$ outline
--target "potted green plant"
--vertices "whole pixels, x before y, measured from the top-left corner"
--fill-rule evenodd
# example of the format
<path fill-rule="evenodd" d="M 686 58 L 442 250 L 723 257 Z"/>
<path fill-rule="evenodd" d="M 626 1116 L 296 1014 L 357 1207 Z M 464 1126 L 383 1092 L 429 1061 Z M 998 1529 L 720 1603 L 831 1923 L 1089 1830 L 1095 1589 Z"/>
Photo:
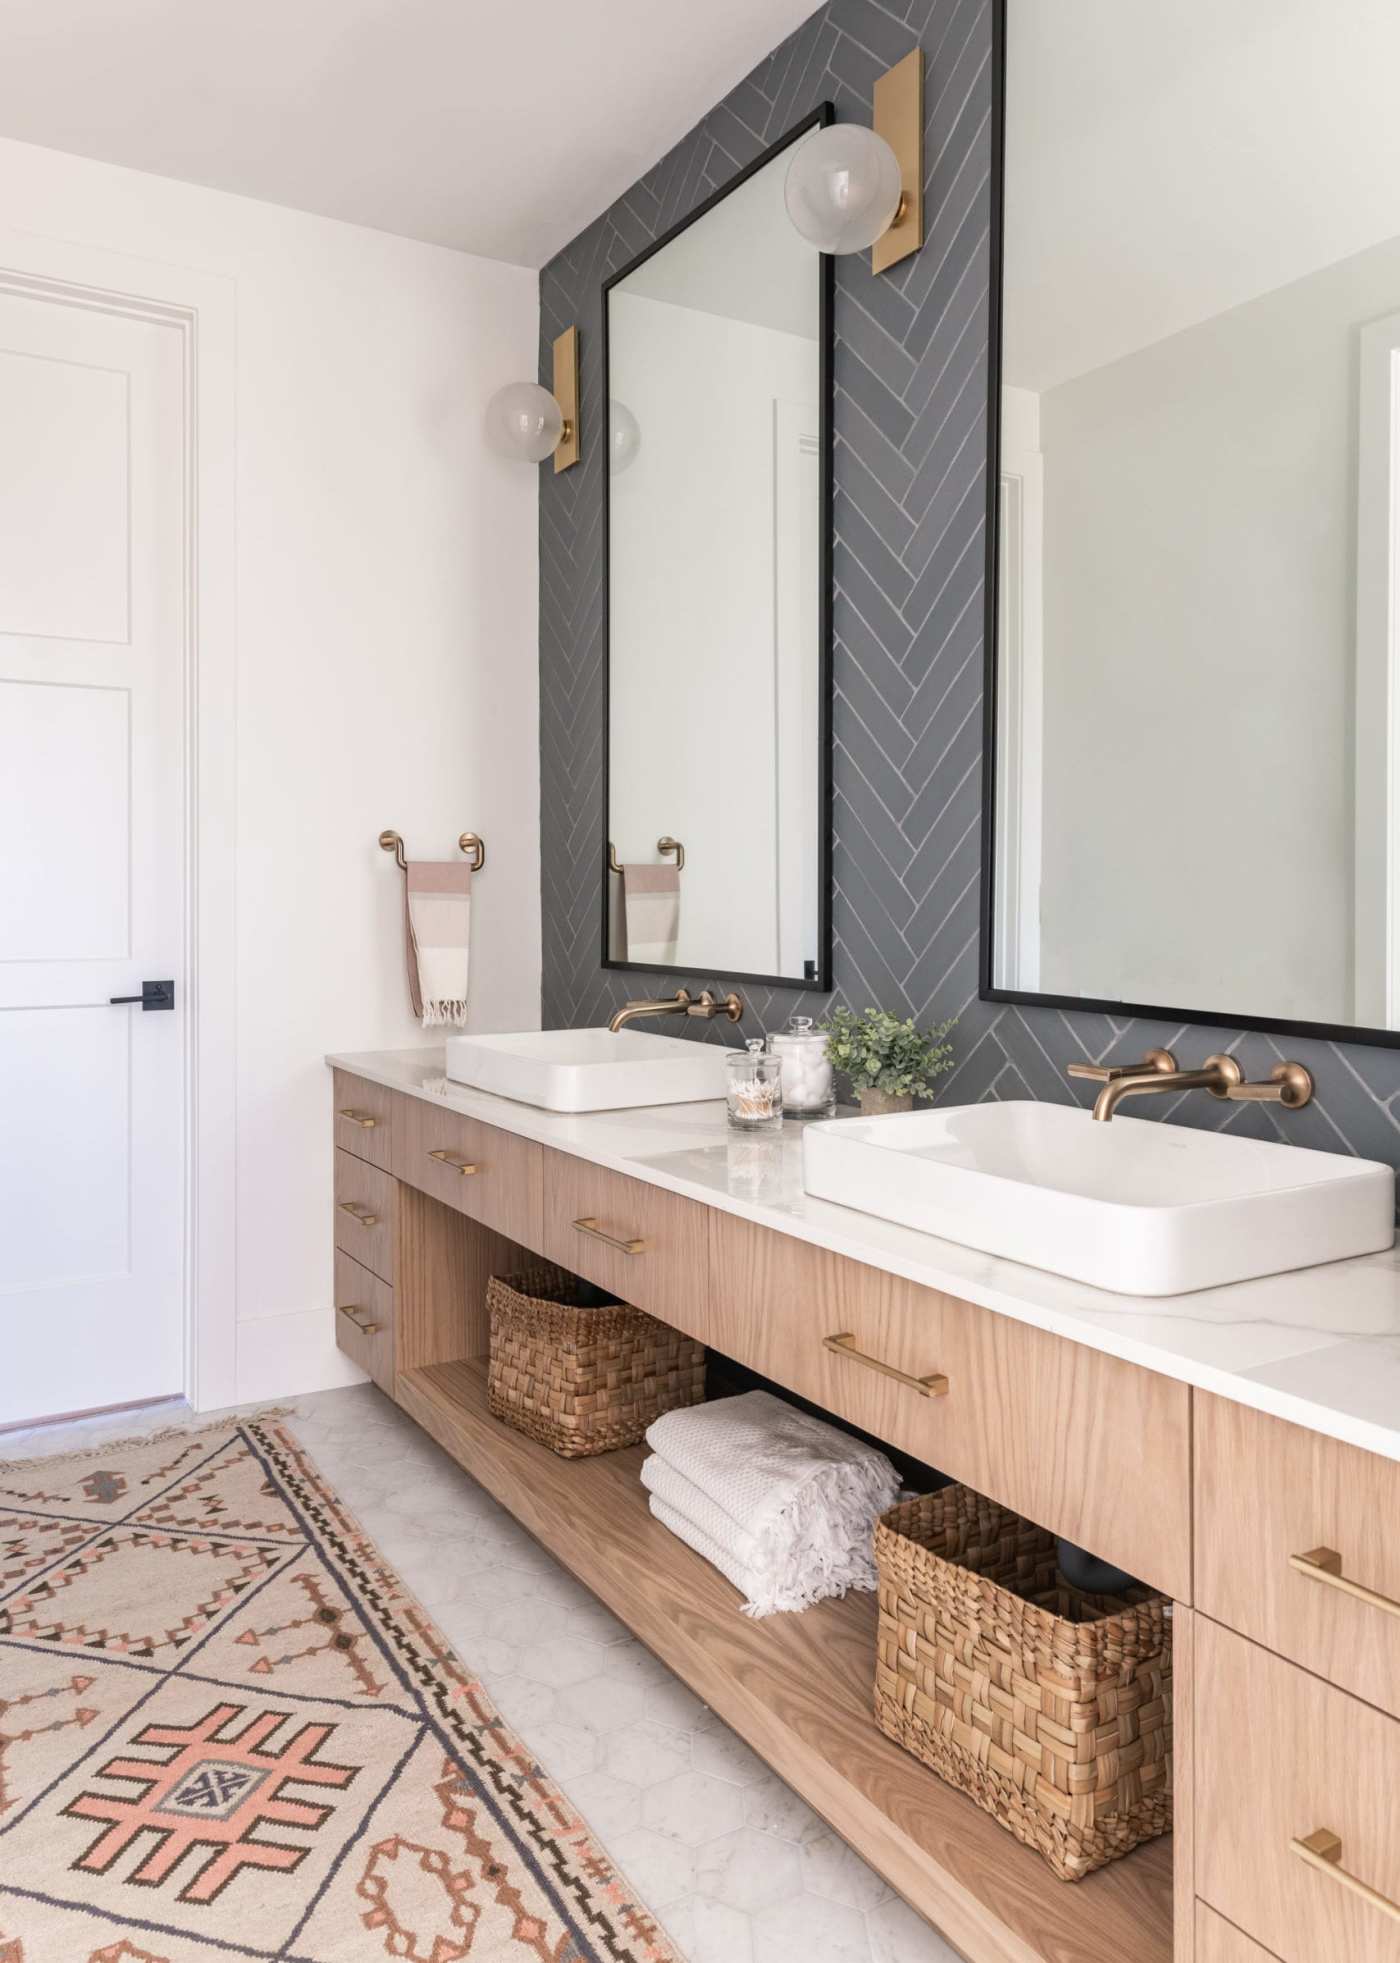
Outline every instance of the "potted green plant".
<path fill-rule="evenodd" d="M 848 1008 L 837 1008 L 822 1026 L 827 1033 L 826 1054 L 836 1070 L 847 1075 L 864 1115 L 878 1115 L 911 1110 L 915 1098 L 932 1096 L 934 1080 L 953 1066 L 952 1046 L 944 1040 L 957 1019 L 951 1019 L 925 1032 L 917 1028 L 912 1018 L 901 1021 L 890 1013 L 869 1007 L 858 1015 Z"/>

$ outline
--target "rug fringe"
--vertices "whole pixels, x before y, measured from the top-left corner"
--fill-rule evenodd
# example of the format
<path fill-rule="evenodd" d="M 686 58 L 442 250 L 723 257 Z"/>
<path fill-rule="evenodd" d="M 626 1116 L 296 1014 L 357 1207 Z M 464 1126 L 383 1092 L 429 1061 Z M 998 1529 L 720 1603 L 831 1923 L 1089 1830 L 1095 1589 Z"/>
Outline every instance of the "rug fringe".
<path fill-rule="evenodd" d="M 221 1430 L 233 1430 L 242 1424 L 297 1415 L 295 1405 L 275 1404 L 249 1411 L 244 1411 L 200 1424 L 173 1424 L 143 1433 L 134 1433 L 89 1447 L 58 1453 L 32 1453 L 24 1457 L 0 1458 L 0 1473 L 12 1473 L 24 1467 L 37 1464 L 62 1465 L 101 1458 L 115 1452 L 168 1441 L 181 1436 L 199 1437 Z"/>

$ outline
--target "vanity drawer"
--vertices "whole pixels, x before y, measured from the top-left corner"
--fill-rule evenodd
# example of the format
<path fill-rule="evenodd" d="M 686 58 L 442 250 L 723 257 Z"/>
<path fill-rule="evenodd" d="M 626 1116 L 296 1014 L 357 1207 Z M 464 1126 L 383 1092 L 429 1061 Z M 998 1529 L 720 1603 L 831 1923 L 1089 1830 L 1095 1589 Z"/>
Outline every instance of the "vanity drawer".
<path fill-rule="evenodd" d="M 1195 1905 L 1195 1963 L 1277 1963 L 1271 1953 L 1261 1947 L 1203 1902 L 1197 1901 Z"/>
<path fill-rule="evenodd" d="M 335 1154 L 335 1245 L 390 1284 L 394 1278 L 395 1181 L 389 1174 L 338 1148 Z"/>
<path fill-rule="evenodd" d="M 544 1227 L 541 1249 L 551 1260 L 703 1342 L 710 1342 L 707 1209 L 691 1201 L 561 1153 L 546 1150 L 544 1170 Z"/>
<path fill-rule="evenodd" d="M 1196 1393 L 1196 1604 L 1203 1612 L 1399 1717 L 1400 1713 L 1400 1465 L 1218 1397 Z M 1322 1548 L 1336 1554 L 1345 1589 L 1323 1567 L 1293 1567 L 1293 1559 Z"/>
<path fill-rule="evenodd" d="M 336 1344 L 388 1394 L 394 1395 L 394 1291 L 390 1286 L 339 1248 L 335 1256 Z"/>
<path fill-rule="evenodd" d="M 1400 1912 L 1365 1900 L 1348 1878 L 1400 1906 L 1400 1723 L 1200 1615 L 1196 1616 L 1195 1806 L 1202 1829 L 1196 1836 L 1198 1895 L 1285 1963 L 1400 1963 Z M 1341 1839 L 1340 1859 L 1318 1870 L 1293 1851 L 1293 1844 L 1325 1831 Z"/>
<path fill-rule="evenodd" d="M 398 1178 L 517 1242 L 533 1248 L 539 1245 L 541 1147 L 427 1099 L 404 1097 L 396 1116 L 393 1164 Z"/>
<path fill-rule="evenodd" d="M 392 1162 L 392 1123 L 396 1094 L 386 1087 L 337 1070 L 333 1074 L 335 1146 L 388 1171 Z"/>
<path fill-rule="evenodd" d="M 707 1341 L 770 1378 L 1183 1601 L 1190 1601 L 1189 1390 L 1172 1380 L 737 1218 L 714 1211 L 711 1217 L 711 1268 Z M 918 1379 L 946 1377 L 947 1393 L 925 1395 Z"/>

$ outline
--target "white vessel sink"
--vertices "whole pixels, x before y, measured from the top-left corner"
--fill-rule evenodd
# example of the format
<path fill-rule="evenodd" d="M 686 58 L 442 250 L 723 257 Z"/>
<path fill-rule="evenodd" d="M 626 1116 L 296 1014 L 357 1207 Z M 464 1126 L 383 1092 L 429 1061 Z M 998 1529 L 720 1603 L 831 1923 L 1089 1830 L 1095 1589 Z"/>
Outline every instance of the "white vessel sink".
<path fill-rule="evenodd" d="M 987 1252 L 1116 1291 L 1155 1297 L 1200 1289 L 1389 1248 L 1394 1240 L 1395 1176 L 1389 1166 L 1335 1154 L 1120 1116 L 1098 1123 L 1084 1110 L 1028 1101 L 1007 1101 L 862 1120 L 828 1121 L 806 1126 L 803 1136 L 804 1186 L 811 1194 Z"/>
<path fill-rule="evenodd" d="M 447 1039 L 445 1072 L 450 1079 L 546 1109 L 565 1112 L 597 1111 L 714 1099 L 726 1095 L 724 1047 L 628 1029 L 586 1028 L 497 1035 L 460 1035 Z"/>

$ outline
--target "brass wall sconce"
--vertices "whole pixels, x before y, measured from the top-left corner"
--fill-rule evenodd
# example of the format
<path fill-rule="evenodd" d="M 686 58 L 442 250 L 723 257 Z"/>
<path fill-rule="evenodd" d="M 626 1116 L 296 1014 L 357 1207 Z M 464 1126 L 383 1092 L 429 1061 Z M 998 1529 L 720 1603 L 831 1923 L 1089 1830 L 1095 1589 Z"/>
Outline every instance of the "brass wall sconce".
<path fill-rule="evenodd" d="M 795 228 L 822 252 L 840 255 L 872 248 L 872 271 L 881 273 L 916 251 L 923 245 L 923 52 L 916 48 L 877 79 L 873 92 L 873 129 L 854 123 L 835 123 L 819 130 L 796 148 L 785 179 L 785 203 Z"/>
<path fill-rule="evenodd" d="M 668 835 L 664 835 L 657 840 L 656 850 L 663 856 L 674 856 L 678 873 L 684 870 L 686 862 L 685 848 L 680 841 Z M 621 875 L 624 869 L 617 857 L 615 848 L 610 841 L 608 847 L 608 868 L 613 874 Z"/>
<path fill-rule="evenodd" d="M 553 392 L 535 383 L 512 383 L 494 393 L 486 408 L 486 434 L 493 449 L 510 460 L 538 462 L 553 454 L 556 474 L 578 462 L 580 455 L 579 418 L 579 339 L 577 327 L 570 327 L 553 342 Z"/>

